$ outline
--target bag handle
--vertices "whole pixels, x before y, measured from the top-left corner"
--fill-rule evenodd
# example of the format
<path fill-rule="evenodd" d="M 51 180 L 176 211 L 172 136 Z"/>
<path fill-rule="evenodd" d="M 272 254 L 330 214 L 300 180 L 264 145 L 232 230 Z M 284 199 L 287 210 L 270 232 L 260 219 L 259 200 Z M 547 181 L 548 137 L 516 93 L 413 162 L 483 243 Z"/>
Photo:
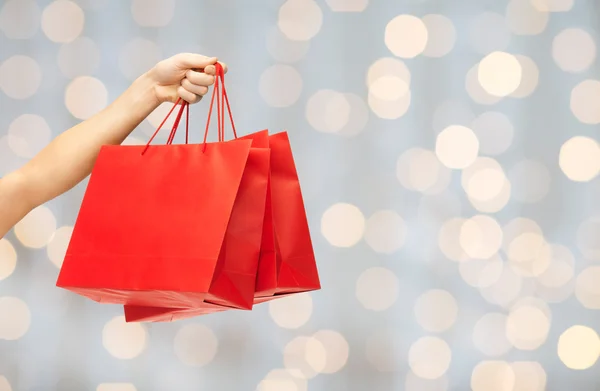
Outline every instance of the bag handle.
<path fill-rule="evenodd" d="M 203 151 L 205 151 L 210 123 L 212 116 L 213 110 L 216 101 L 218 136 L 218 142 L 224 142 L 225 122 L 224 108 L 226 103 L 235 140 L 238 138 L 228 98 L 224 80 L 224 70 L 221 64 L 217 62 L 215 65 L 216 74 L 209 110 L 203 143 L 204 144 Z"/>
<path fill-rule="evenodd" d="M 180 104 L 180 108 L 175 120 L 166 144 L 167 145 L 171 145 L 173 141 L 181 119 L 184 110 L 186 110 L 186 144 L 188 143 L 189 137 L 189 103 L 178 98 L 169 112 L 158 127 L 149 140 L 141 154 L 143 155 L 148 149 L 151 143 L 175 109 Z"/>

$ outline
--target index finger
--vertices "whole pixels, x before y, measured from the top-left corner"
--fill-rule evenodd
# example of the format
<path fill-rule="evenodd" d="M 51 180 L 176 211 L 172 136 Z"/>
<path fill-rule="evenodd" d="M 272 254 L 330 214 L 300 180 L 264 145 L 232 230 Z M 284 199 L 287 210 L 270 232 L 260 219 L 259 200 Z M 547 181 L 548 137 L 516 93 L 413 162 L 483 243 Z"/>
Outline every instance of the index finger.
<path fill-rule="evenodd" d="M 209 65 L 204 68 L 204 72 L 207 74 L 215 76 L 216 74 L 216 69 L 214 65 Z M 219 64 L 221 64 L 223 68 L 225 75 L 228 71 L 228 69 L 227 64 L 219 61 Z"/>

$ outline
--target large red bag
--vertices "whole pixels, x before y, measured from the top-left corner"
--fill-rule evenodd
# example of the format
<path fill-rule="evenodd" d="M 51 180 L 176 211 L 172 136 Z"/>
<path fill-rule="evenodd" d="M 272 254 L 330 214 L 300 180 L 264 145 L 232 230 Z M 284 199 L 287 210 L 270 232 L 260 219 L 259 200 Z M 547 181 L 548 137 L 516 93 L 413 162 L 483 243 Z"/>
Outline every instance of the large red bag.
<path fill-rule="evenodd" d="M 262 230 L 269 164 L 269 151 L 265 148 L 254 148 L 251 140 L 237 140 L 230 142 L 157 146 L 106 146 L 102 148 L 91 176 L 58 280 L 56 285 L 100 302 L 133 305 L 171 307 L 192 307 L 208 303 L 243 309 L 252 308 L 255 278 L 260 244 L 260 234 L 254 245 L 251 241 L 239 242 L 238 237 L 248 238 L 248 226 Z M 243 251 L 254 252 L 256 256 L 238 257 Z M 240 227 L 234 222 L 242 220 L 252 223 Z M 244 218 L 230 221 L 235 212 Z"/>

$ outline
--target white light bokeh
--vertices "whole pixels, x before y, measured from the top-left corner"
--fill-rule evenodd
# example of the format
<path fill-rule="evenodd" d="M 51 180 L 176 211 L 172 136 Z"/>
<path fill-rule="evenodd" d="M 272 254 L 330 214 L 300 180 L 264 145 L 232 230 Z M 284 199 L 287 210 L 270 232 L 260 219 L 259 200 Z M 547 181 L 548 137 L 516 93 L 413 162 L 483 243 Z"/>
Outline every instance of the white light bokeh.
<path fill-rule="evenodd" d="M 491 304 L 497 305 L 505 308 L 511 305 L 519 296 L 523 287 L 523 278 L 512 270 L 511 268 L 504 267 L 500 276 L 494 284 L 486 287 L 480 288 L 480 293 L 485 300 Z"/>
<path fill-rule="evenodd" d="M 369 4 L 369 0 L 326 0 L 327 5 L 329 6 L 332 11 L 337 12 L 361 12 L 365 10 Z"/>
<path fill-rule="evenodd" d="M 102 342 L 104 347 L 110 355 L 118 359 L 127 360 L 137 357 L 145 350 L 148 338 L 145 328 L 139 323 L 125 323 L 125 316 L 116 316 L 106 323 L 102 331 Z"/>
<path fill-rule="evenodd" d="M 492 95 L 485 90 L 480 83 L 478 74 L 479 72 L 479 64 L 477 64 L 470 68 L 465 77 L 465 88 L 470 98 L 475 102 L 482 105 L 493 105 L 501 101 L 504 97 L 496 96 Z"/>
<path fill-rule="evenodd" d="M 345 203 L 337 203 L 326 210 L 322 216 L 321 221 L 321 233 L 330 244 L 336 247 L 340 247 L 345 248 L 355 246 L 362 238 L 365 231 L 365 217 L 358 207 L 354 205 Z"/>
<path fill-rule="evenodd" d="M 485 56 L 480 62 L 477 68 L 478 72 L 477 74 L 479 82 L 484 91 L 493 96 L 504 97 L 509 95 L 515 92 L 521 83 L 522 77 L 522 69 L 521 64 L 517 58 L 513 55 L 505 52 L 495 51 Z"/>
<path fill-rule="evenodd" d="M 57 268 L 61 267 L 65 257 L 66 253 L 73 231 L 73 226 L 64 226 L 57 229 L 53 235 L 50 241 L 47 245 L 47 255 L 50 260 Z"/>
<path fill-rule="evenodd" d="M 470 385 L 472 391 L 513 391 L 516 383 L 516 376 L 510 364 L 504 361 L 482 361 L 476 365 L 472 372 Z"/>
<path fill-rule="evenodd" d="M 483 288 L 490 287 L 498 281 L 502 275 L 505 263 L 499 255 L 495 255 L 489 259 L 469 259 L 460 263 L 459 268 L 460 275 L 467 284 L 475 288 Z"/>
<path fill-rule="evenodd" d="M 10 39 L 31 39 L 38 31 L 40 22 L 41 10 L 34 0 L 6 0 L 0 11 L 0 30 Z"/>
<path fill-rule="evenodd" d="M 479 152 L 479 142 L 474 132 L 469 128 L 459 125 L 451 125 L 440 132 L 437 137 L 435 150 L 438 158 L 446 167 L 454 169 L 462 169 L 467 167 L 473 163 L 477 157 Z"/>
<path fill-rule="evenodd" d="M 317 3 L 313 0 L 287 0 L 280 7 L 278 15 L 278 27 L 289 39 L 297 41 L 306 41 L 315 37 L 322 27 L 323 19 L 323 12 Z"/>
<path fill-rule="evenodd" d="M 308 379 L 314 378 L 318 374 L 324 369 L 326 365 L 327 353 L 325 348 L 321 342 L 315 338 L 303 336 L 298 336 L 286 344 L 283 350 L 283 360 L 285 368 L 297 377 Z"/>
<path fill-rule="evenodd" d="M 319 90 L 310 97 L 307 102 L 305 114 L 308 121 L 315 130 L 327 133 L 335 133 L 340 131 L 347 125 L 350 118 L 351 107 L 350 103 L 344 94 L 333 90 Z"/>
<path fill-rule="evenodd" d="M 300 96 L 303 86 L 302 78 L 299 72 L 293 66 L 282 64 L 275 64 L 264 70 L 260 77 L 259 84 L 259 93 L 264 100 L 269 106 L 279 108 L 290 106 L 297 102 Z"/>
<path fill-rule="evenodd" d="M 312 338 L 320 343 L 325 349 L 326 354 L 325 357 L 325 364 L 323 368 L 319 370 L 319 373 L 328 374 L 332 374 L 341 371 L 346 365 L 348 361 L 350 348 L 346 338 L 339 332 L 332 330 L 320 330 L 313 334 Z M 313 364 L 313 368 L 317 366 Z"/>
<path fill-rule="evenodd" d="M 585 308 L 592 309 L 600 309 L 600 286 L 598 283 L 600 276 L 600 266 L 588 266 L 580 272 L 576 280 L 576 288 L 575 293 L 578 300 Z"/>
<path fill-rule="evenodd" d="M 416 147 L 403 152 L 397 161 L 396 168 L 396 175 L 401 184 L 407 189 L 431 195 L 440 193 L 447 188 L 451 180 L 451 170 L 442 165 L 434 152 L 426 149 Z"/>
<path fill-rule="evenodd" d="M 522 350 L 533 350 L 537 349 L 545 343 L 550 329 L 550 319 L 542 310 L 532 305 L 521 305 L 511 309 L 507 319 L 506 334 L 508 339 L 515 348 Z"/>
<path fill-rule="evenodd" d="M 345 98 L 350 105 L 350 113 L 349 118 L 344 127 L 339 130 L 338 134 L 348 137 L 356 136 L 364 130 L 369 120 L 369 110 L 364 99 L 357 95 L 352 93 L 344 94 Z"/>
<path fill-rule="evenodd" d="M 413 343 L 409 350 L 408 359 L 411 370 L 419 377 L 426 379 L 437 379 L 444 375 L 447 371 L 450 365 L 452 358 L 452 353 L 448 344 L 443 339 L 436 337 L 429 336 L 421 338 Z"/>
<path fill-rule="evenodd" d="M 27 99 L 35 95 L 41 85 L 42 77 L 41 67 L 35 60 L 30 57 L 22 55 L 15 55 L 10 57 L 0 64 L 0 88 L 9 98 L 21 100 Z"/>
<path fill-rule="evenodd" d="M 313 304 L 312 297 L 307 293 L 301 294 L 291 295 L 288 297 L 280 298 L 269 302 L 269 313 L 274 322 L 280 327 L 288 329 L 296 329 L 301 327 L 307 323 L 310 319 L 313 311 Z"/>
<path fill-rule="evenodd" d="M 519 98 L 524 98 L 528 97 L 537 89 L 539 82 L 539 70 L 537 64 L 530 57 L 522 55 L 515 55 L 515 57 L 519 62 L 521 66 L 522 72 L 521 81 L 518 88 L 514 92 L 510 94 L 510 97 Z"/>
<path fill-rule="evenodd" d="M 409 91 L 398 99 L 394 100 L 386 100 L 378 98 L 369 91 L 368 100 L 368 105 L 375 115 L 381 118 L 390 120 L 397 119 L 405 115 L 410 107 L 412 96 L 411 92 Z"/>
<path fill-rule="evenodd" d="M 458 303 L 454 297 L 450 292 L 439 289 L 433 289 L 422 294 L 416 301 L 414 309 L 416 320 L 423 329 L 430 332 L 442 332 L 447 330 L 455 324 L 458 314 Z"/>
<path fill-rule="evenodd" d="M 557 353 L 559 358 L 567 368 L 575 370 L 583 370 L 592 367 L 597 361 L 600 354 L 600 339 L 597 333 L 592 328 L 582 325 L 574 325 L 562 333 L 559 338 L 557 348 Z"/>
<path fill-rule="evenodd" d="M 407 95 L 410 91 L 408 83 L 402 77 L 391 75 L 384 75 L 374 80 L 369 86 L 369 93 L 376 99 L 386 101 L 396 101 L 401 99 Z"/>
<path fill-rule="evenodd" d="M 307 391 L 307 380 L 298 376 L 297 370 L 296 372 L 285 369 L 275 369 L 270 371 L 258 385 L 255 391 Z"/>
<path fill-rule="evenodd" d="M 449 382 L 447 376 L 445 375 L 435 379 L 424 379 L 418 376 L 412 371 L 408 371 L 405 381 L 405 391 L 447 391 L 449 388 Z"/>
<path fill-rule="evenodd" d="M 137 391 L 136 387 L 133 384 L 129 383 L 104 383 L 97 386 L 96 391 Z"/>
<path fill-rule="evenodd" d="M 461 228 L 466 219 L 458 218 L 451 218 L 443 223 L 438 234 L 438 245 L 441 251 L 448 259 L 459 262 L 467 260 L 469 258 L 461 246 L 459 240 Z"/>
<path fill-rule="evenodd" d="M 13 245 L 8 239 L 4 238 L 0 238 L 0 281 L 6 279 L 12 275 L 16 267 L 17 263 L 17 253 Z"/>
<path fill-rule="evenodd" d="M 375 252 L 387 254 L 392 254 L 401 248 L 405 243 L 407 231 L 407 227 L 402 217 L 392 210 L 382 210 L 376 212 L 367 220 L 364 238 L 366 242 Z"/>
<path fill-rule="evenodd" d="M 427 42 L 422 54 L 425 56 L 437 58 L 447 55 L 454 47 L 456 40 L 457 33 L 452 20 L 443 15 L 437 14 L 428 14 L 423 17 L 421 21 L 425 24 L 427 31 Z"/>
<path fill-rule="evenodd" d="M 528 203 L 535 203 L 540 201 L 546 197 L 550 189 L 551 177 L 549 170 L 544 164 L 538 161 L 529 159 L 518 161 L 511 169 L 508 176 L 512 186 L 512 194 L 515 199 L 521 202 Z"/>
<path fill-rule="evenodd" d="M 65 93 L 65 104 L 70 113 L 76 118 L 84 120 L 98 113 L 108 105 L 108 92 L 104 84 L 99 80 L 93 77 L 87 76 L 80 76 L 71 81 L 67 87 Z"/>
<path fill-rule="evenodd" d="M 500 313 L 487 313 L 480 318 L 474 325 L 472 338 L 475 346 L 480 352 L 489 357 L 499 357 L 505 355 L 513 348 L 506 335 L 507 327 L 507 315 Z"/>
<path fill-rule="evenodd" d="M 513 142 L 515 130 L 508 116 L 502 113 L 493 111 L 488 111 L 481 114 L 472 121 L 471 128 L 479 141 L 479 150 L 481 154 L 494 156 L 499 155 L 507 151 Z"/>
<path fill-rule="evenodd" d="M 44 33 L 51 41 L 59 43 L 66 43 L 74 41 L 82 32 L 84 27 L 85 21 L 84 11 L 75 2 L 67 0 L 55 0 L 48 5 L 43 11 L 41 21 L 41 26 Z"/>
<path fill-rule="evenodd" d="M 547 377 L 546 372 L 540 363 L 531 361 L 518 361 L 510 364 L 515 376 L 515 384 L 512 391 L 546 391 Z"/>
<path fill-rule="evenodd" d="M 168 25 L 173 18 L 176 4 L 175 0 L 133 0 L 131 6 L 131 11 L 134 21 L 139 25 L 143 27 L 164 27 Z"/>
<path fill-rule="evenodd" d="M 497 221 L 492 217 L 485 215 L 477 215 L 465 221 L 461 226 L 459 234 L 459 242 L 463 250 L 470 258 L 479 259 L 488 259 L 494 256 L 499 250 L 501 246 L 503 237 L 502 229 Z"/>
<path fill-rule="evenodd" d="M 511 193 L 511 185 L 507 178 L 501 165 L 495 159 L 487 157 L 479 157 L 470 165 L 462 171 L 461 178 L 461 184 L 467 195 L 472 206 L 481 213 L 494 213 L 503 209 L 507 204 L 510 199 Z"/>
<path fill-rule="evenodd" d="M 483 12 L 475 17 L 471 22 L 469 26 L 469 40 L 472 47 L 479 53 L 485 55 L 495 51 L 502 51 L 506 50 L 510 42 L 511 34 L 509 30 L 504 16 L 500 14 L 492 12 Z"/>
<path fill-rule="evenodd" d="M 530 0 L 532 5 L 539 11 L 552 12 L 567 12 L 571 10 L 574 5 L 575 0 Z"/>
<path fill-rule="evenodd" d="M 563 286 L 573 279 L 574 275 L 575 257 L 567 247 L 562 245 L 550 244 L 549 247 L 550 262 L 544 271 L 536 277 L 537 282 L 547 288 L 558 288 Z"/>
<path fill-rule="evenodd" d="M 5 376 L 1 375 L 0 376 L 0 391 L 13 391 L 11 386 L 8 380 Z"/>
<path fill-rule="evenodd" d="M 277 26 L 270 29 L 267 35 L 266 44 L 267 49 L 271 56 L 277 61 L 284 63 L 293 63 L 298 61 L 305 57 L 309 50 L 310 46 L 310 41 L 303 41 L 291 40 L 285 36 Z"/>
<path fill-rule="evenodd" d="M 23 337 L 29 329 L 31 324 L 31 313 L 27 304 L 22 300 L 16 297 L 6 297 L 0 297 L 0 319 L 3 319 L 0 323 L 0 340 L 14 341 Z"/>
<path fill-rule="evenodd" d="M 427 27 L 421 19 L 415 16 L 406 14 L 402 14 L 395 17 L 386 25 L 384 41 L 388 49 L 396 56 L 402 58 L 413 58 L 424 52 L 427 45 L 428 39 L 428 32 Z M 409 35 L 412 39 L 406 39 Z"/>
<path fill-rule="evenodd" d="M 547 27 L 549 19 L 549 15 L 547 11 L 537 9 L 533 4 L 533 0 L 510 0 L 506 9 L 506 16 L 508 25 L 512 32 L 517 35 L 537 35 L 542 33 Z"/>
<path fill-rule="evenodd" d="M 508 261 L 513 271 L 522 276 L 528 277 L 539 276 L 547 270 L 550 264 L 552 255 L 550 246 L 546 241 L 542 234 L 535 232 L 525 232 L 518 235 L 509 242 L 507 253 Z"/>
<path fill-rule="evenodd" d="M 59 68 L 66 77 L 73 78 L 80 76 L 91 75 L 97 71 L 100 63 L 100 49 L 93 39 L 87 37 L 80 37 L 69 43 L 63 44 L 59 49 L 57 61 Z"/>
<path fill-rule="evenodd" d="M 204 324 L 195 324 L 186 324 L 179 329 L 174 340 L 174 351 L 179 361 L 188 366 L 195 367 L 201 367 L 211 363 L 218 352 L 218 341 L 213 331 Z"/>
<path fill-rule="evenodd" d="M 50 209 L 43 205 L 34 209 L 30 212 L 19 222 L 15 225 L 14 232 L 16 237 L 24 246 L 37 249 L 46 246 L 50 241 L 55 232 L 57 223 L 54 215 Z"/>
<path fill-rule="evenodd" d="M 594 179 L 600 172 L 600 144 L 595 140 L 589 137 L 581 136 L 574 136 L 563 143 L 560 149 L 559 156 L 559 165 L 562 171 L 570 180 L 578 182 L 588 182 Z"/>
<path fill-rule="evenodd" d="M 406 64 L 401 60 L 389 57 L 384 57 L 379 59 L 370 65 L 367 74 L 367 86 L 369 87 L 379 79 L 383 77 L 395 77 L 401 79 L 409 87 L 411 83 L 411 74 Z"/>
<path fill-rule="evenodd" d="M 12 121 L 9 126 L 8 131 L 8 142 L 10 147 L 16 155 L 25 158 L 31 158 L 38 154 L 50 141 L 52 132 L 49 126 L 44 118 L 38 115 L 32 114 L 23 114 Z"/>
<path fill-rule="evenodd" d="M 595 125 L 600 123 L 600 81 L 591 79 L 587 79 L 579 83 L 572 89 L 570 97 L 570 108 L 574 116 L 580 121 L 585 124 Z"/>
<path fill-rule="evenodd" d="M 586 70 L 592 65 L 596 58 L 597 48 L 594 40 L 588 32 L 579 28 L 568 28 L 563 30 L 555 36 L 552 45 L 552 55 L 554 60 L 560 69 L 567 72 L 576 73 L 582 72 Z"/>
<path fill-rule="evenodd" d="M 379 311 L 384 311 L 391 307 L 397 300 L 399 296 L 400 285 L 398 277 L 389 269 L 381 267 L 372 267 L 361 273 L 356 283 L 356 296 L 358 300 L 366 310 Z"/>
<path fill-rule="evenodd" d="M 128 42 L 121 48 L 118 61 L 119 65 L 119 68 L 126 78 L 133 81 L 153 67 L 161 60 L 163 56 L 159 47 L 154 41 L 141 38 L 134 38 Z"/>

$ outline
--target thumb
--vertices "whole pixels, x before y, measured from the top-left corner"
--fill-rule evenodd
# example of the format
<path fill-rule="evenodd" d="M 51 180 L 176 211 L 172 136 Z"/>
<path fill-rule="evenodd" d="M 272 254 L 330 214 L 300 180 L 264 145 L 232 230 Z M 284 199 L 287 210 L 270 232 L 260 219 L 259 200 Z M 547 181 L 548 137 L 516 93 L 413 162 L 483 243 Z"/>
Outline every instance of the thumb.
<path fill-rule="evenodd" d="M 214 65 L 217 61 L 217 57 L 207 57 L 199 54 L 191 53 L 181 53 L 172 57 L 177 67 L 188 69 L 202 69 L 209 65 Z"/>

